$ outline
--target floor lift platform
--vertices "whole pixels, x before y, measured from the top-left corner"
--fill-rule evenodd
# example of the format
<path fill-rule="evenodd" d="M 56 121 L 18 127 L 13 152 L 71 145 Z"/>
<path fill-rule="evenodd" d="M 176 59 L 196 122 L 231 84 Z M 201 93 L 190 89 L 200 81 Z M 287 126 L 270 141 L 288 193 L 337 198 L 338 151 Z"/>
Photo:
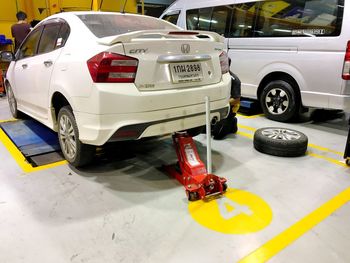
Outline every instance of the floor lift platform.
<path fill-rule="evenodd" d="M 64 160 L 64 159 L 61 153 L 60 146 L 58 140 L 57 133 L 48 128 L 42 124 L 32 119 L 26 120 L 19 120 L 0 123 L 0 127 L 13 143 L 21 152 L 27 161 L 34 167 L 56 162 Z"/>

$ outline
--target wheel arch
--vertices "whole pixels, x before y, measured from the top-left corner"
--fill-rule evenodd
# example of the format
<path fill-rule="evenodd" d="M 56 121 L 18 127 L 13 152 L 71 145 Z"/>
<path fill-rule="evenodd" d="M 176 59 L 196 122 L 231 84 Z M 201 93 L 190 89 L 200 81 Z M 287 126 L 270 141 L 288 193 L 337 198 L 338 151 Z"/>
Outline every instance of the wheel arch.
<path fill-rule="evenodd" d="M 57 120 L 58 114 L 60 109 L 65 106 L 69 106 L 72 107 L 72 104 L 67 97 L 60 92 L 58 91 L 56 91 L 52 94 L 51 99 L 50 107 L 51 109 L 51 116 L 55 132 L 56 130 L 57 132 Z"/>
<path fill-rule="evenodd" d="M 4 86 L 6 90 L 7 93 L 7 89 L 9 85 L 10 86 L 12 87 L 12 85 L 11 85 L 9 80 L 5 78 L 4 79 Z M 13 90 L 13 87 L 12 90 L 13 91 L 15 95 L 15 92 Z"/>
<path fill-rule="evenodd" d="M 280 71 L 276 71 L 268 74 L 261 80 L 257 90 L 257 97 L 259 101 L 260 99 L 260 97 L 265 86 L 270 82 L 276 80 L 282 80 L 286 81 L 291 84 L 291 85 L 295 92 L 298 97 L 298 98 L 300 102 L 302 106 L 303 105 L 302 101 L 301 94 L 300 86 L 296 79 L 294 78 L 289 74 L 285 72 Z"/>

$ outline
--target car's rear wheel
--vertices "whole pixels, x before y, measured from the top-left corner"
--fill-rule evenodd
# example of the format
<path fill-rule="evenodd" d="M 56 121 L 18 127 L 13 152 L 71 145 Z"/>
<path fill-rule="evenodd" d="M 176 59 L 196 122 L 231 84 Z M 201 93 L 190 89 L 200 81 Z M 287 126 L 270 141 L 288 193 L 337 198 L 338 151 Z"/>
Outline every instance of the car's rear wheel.
<path fill-rule="evenodd" d="M 22 112 L 18 111 L 16 98 L 15 97 L 11 86 L 9 85 L 11 84 L 7 84 L 6 89 L 7 97 L 9 105 L 10 110 L 13 117 L 15 118 L 19 118 L 21 117 L 21 113 Z"/>
<path fill-rule="evenodd" d="M 58 133 L 59 141 L 61 148 L 63 154 L 66 160 L 74 166 L 77 167 L 83 166 L 90 162 L 94 156 L 96 147 L 92 145 L 83 144 L 79 139 L 79 131 L 71 107 L 65 106 L 60 109 L 58 116 Z"/>

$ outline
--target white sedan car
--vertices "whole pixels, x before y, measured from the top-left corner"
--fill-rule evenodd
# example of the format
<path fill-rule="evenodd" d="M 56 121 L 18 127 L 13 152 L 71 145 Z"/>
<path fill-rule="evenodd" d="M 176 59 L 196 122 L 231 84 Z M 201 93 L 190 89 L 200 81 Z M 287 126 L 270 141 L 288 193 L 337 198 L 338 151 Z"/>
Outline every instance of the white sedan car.
<path fill-rule="evenodd" d="M 74 166 L 81 166 L 88 163 L 94 155 L 96 146 L 100 146 L 110 141 L 134 140 L 151 136 L 158 136 L 201 126 L 205 124 L 205 96 L 209 96 L 211 103 L 211 117 L 219 120 L 226 117 L 229 109 L 230 79 L 227 56 L 224 50 L 223 38 L 215 33 L 185 31 L 167 22 L 154 18 L 139 15 L 99 12 L 72 12 L 57 14 L 45 19 L 31 31 L 15 55 L 5 51 L 1 54 L 2 60 L 12 60 L 6 76 L 6 86 L 10 108 L 14 117 L 23 112 L 58 132 L 59 141 L 65 158 Z"/>

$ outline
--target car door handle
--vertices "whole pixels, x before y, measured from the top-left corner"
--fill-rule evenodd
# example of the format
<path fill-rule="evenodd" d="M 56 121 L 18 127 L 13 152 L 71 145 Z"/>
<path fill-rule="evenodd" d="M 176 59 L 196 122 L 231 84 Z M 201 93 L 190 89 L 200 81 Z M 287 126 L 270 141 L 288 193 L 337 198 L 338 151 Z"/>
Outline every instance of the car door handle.
<path fill-rule="evenodd" d="M 27 64 L 23 64 L 21 65 L 23 69 L 25 69 L 29 66 Z"/>
<path fill-rule="evenodd" d="M 44 65 L 47 67 L 48 67 L 52 66 L 53 62 L 50 60 L 46 61 L 44 61 Z"/>

